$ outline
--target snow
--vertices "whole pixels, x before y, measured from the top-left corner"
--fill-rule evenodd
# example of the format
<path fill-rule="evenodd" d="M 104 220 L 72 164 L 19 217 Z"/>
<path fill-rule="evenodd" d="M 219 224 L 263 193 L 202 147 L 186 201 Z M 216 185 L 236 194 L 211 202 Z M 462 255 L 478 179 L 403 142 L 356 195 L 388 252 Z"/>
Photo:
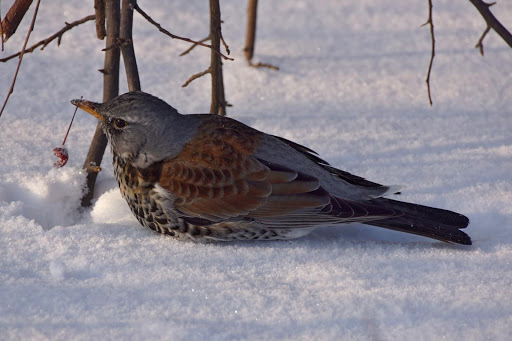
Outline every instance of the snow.
<path fill-rule="evenodd" d="M 401 199 L 460 211 L 472 220 L 467 230 L 475 244 L 467 248 L 358 224 L 320 229 L 309 236 L 294 241 L 220 244 L 197 244 L 175 241 L 140 226 L 119 194 L 107 152 L 99 177 L 93 207 L 79 208 L 85 178 L 81 168 L 96 124 L 93 116 L 78 113 L 66 144 L 70 155 L 67 166 L 54 170 L 52 149 L 61 142 L 74 109 L 69 102 L 73 97 L 101 101 L 103 42 L 96 40 L 92 21 L 65 34 L 60 48 L 53 43 L 44 50 L 25 56 L 15 90 L 0 121 L 0 333 L 2 339 L 146 339 L 150 340 L 311 339 L 433 339 L 504 340 L 512 335 L 512 141 L 511 50 L 493 31 L 484 39 L 485 58 L 474 47 L 486 24 L 468 1 L 434 1 L 437 52 L 432 75 L 433 108 L 429 106 L 424 81 L 430 55 L 429 28 L 420 28 L 427 16 L 427 2 L 337 1 L 260 1 L 255 60 L 279 65 L 281 71 L 249 69 L 243 58 L 246 1 L 222 1 L 223 33 L 236 61 L 224 63 L 229 115 L 268 133 L 277 134 L 313 148 L 334 165 L 377 182 L 403 185 Z M 169 102 L 182 113 L 206 112 L 209 108 L 210 80 L 206 76 L 181 89 L 187 77 L 208 67 L 209 51 L 198 47 L 187 56 L 177 57 L 189 44 L 169 39 L 135 14 L 134 39 L 143 89 Z M 173 1 L 162 7 L 159 1 L 147 0 L 139 5 L 172 33 L 201 40 L 208 31 L 208 5 L 201 1 Z M 43 1 L 31 42 L 36 42 L 60 29 L 64 23 L 92 14 L 91 2 Z M 1 65 L 0 94 L 7 94 L 16 65 L 16 60 Z M 21 46 L 30 20 L 26 18 L 1 56 L 16 52 Z M 506 27 L 512 28 L 512 4 L 504 1 L 491 8 Z M 4 14 L 13 1 L 3 1 L 0 8 Z M 127 91 L 123 77 L 121 91 Z"/>

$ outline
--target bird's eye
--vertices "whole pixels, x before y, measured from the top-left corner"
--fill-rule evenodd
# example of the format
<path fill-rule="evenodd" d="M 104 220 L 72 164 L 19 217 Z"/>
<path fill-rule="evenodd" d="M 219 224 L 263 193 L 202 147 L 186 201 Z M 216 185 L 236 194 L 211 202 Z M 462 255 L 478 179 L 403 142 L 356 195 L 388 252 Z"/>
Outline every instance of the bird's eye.
<path fill-rule="evenodd" d="M 127 123 L 125 120 L 121 119 L 114 119 L 113 122 L 114 127 L 118 129 L 124 129 L 122 128 L 126 127 Z"/>

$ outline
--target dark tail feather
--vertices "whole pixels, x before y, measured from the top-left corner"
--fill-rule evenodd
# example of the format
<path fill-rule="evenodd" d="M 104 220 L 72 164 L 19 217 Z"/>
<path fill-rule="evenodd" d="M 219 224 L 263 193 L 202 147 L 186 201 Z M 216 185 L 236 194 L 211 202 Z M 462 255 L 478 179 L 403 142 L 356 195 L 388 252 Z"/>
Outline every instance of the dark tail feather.
<path fill-rule="evenodd" d="M 397 210 L 403 212 L 402 216 L 387 219 L 368 222 L 366 224 L 423 236 L 447 242 L 468 245 L 472 244 L 471 239 L 467 234 L 459 230 L 468 226 L 469 220 L 467 217 L 458 213 L 446 210 L 409 203 L 397 201 L 385 198 L 372 199 L 373 203 Z"/>

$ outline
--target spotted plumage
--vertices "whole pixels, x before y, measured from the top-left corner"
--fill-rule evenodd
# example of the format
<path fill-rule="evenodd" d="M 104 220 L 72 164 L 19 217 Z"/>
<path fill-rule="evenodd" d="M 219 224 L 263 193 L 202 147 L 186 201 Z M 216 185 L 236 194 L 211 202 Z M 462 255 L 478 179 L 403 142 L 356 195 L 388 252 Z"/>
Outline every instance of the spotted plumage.
<path fill-rule="evenodd" d="M 295 238 L 308 234 L 318 226 L 354 222 L 358 222 L 421 235 L 449 242 L 471 244 L 470 238 L 460 230 L 468 225 L 468 219 L 459 213 L 383 198 L 392 188 L 377 184 L 331 166 L 309 149 L 290 141 L 261 132 L 229 118 L 212 115 L 182 115 L 160 99 L 142 92 L 130 92 L 103 104 L 80 100 L 71 101 L 99 119 L 111 145 L 115 175 L 121 192 L 133 213 L 141 224 L 154 230 L 183 240 L 266 240 Z"/>

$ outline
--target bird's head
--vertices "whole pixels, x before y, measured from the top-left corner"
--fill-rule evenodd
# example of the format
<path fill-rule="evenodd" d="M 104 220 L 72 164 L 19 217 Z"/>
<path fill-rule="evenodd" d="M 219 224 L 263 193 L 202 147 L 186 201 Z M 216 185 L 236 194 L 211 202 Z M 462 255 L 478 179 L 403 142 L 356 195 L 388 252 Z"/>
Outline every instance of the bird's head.
<path fill-rule="evenodd" d="M 80 99 L 71 100 L 71 103 L 94 116 L 99 120 L 112 148 L 113 153 L 123 160 L 139 168 L 146 168 L 152 164 L 172 155 L 175 148 L 179 147 L 174 145 L 172 137 L 173 133 L 179 129 L 181 115 L 172 107 L 158 98 L 143 92 L 137 91 L 124 94 L 104 103 L 97 103 Z"/>

